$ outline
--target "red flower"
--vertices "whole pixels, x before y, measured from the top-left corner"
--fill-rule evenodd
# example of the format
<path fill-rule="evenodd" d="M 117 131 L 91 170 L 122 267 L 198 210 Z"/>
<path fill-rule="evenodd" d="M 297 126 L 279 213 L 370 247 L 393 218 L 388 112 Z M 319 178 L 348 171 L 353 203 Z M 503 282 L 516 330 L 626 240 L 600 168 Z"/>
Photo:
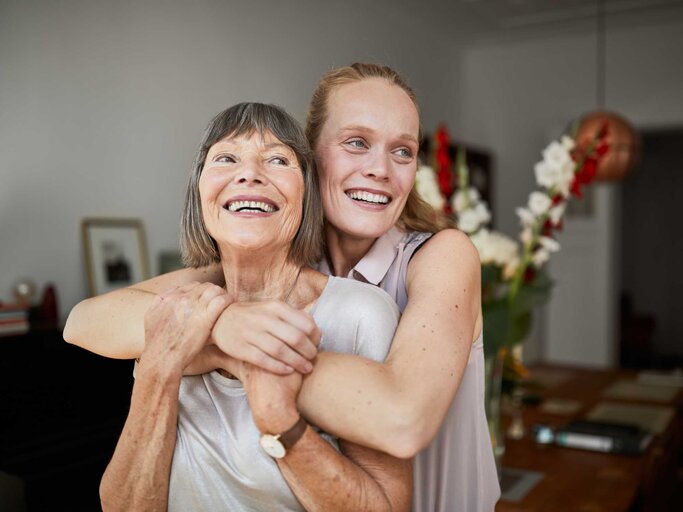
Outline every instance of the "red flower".
<path fill-rule="evenodd" d="M 436 143 L 436 153 L 435 157 L 437 168 L 437 176 L 440 190 L 443 196 L 447 199 L 452 193 L 454 188 L 452 168 L 452 160 L 450 156 L 449 145 L 450 136 L 446 127 L 442 123 L 439 127 L 435 135 Z M 445 211 L 449 214 L 450 207 L 446 201 Z"/>

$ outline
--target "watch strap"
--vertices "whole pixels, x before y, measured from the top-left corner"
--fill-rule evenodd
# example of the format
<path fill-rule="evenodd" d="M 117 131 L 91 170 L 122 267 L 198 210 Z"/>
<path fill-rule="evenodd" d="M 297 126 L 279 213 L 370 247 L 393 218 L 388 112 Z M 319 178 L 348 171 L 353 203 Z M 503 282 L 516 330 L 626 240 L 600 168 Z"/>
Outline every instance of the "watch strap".
<path fill-rule="evenodd" d="M 298 441 L 303 435 L 308 425 L 305 419 L 301 415 L 298 420 L 291 428 L 284 432 L 279 435 L 278 439 L 287 450 L 291 449 Z"/>

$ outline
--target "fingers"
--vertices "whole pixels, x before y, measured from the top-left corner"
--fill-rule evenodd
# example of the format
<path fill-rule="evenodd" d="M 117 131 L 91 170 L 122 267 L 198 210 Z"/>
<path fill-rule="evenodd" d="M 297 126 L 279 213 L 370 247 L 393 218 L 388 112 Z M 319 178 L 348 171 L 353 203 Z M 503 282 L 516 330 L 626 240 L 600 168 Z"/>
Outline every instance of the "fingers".
<path fill-rule="evenodd" d="M 294 308 L 283 302 L 278 301 L 274 301 L 268 304 L 277 316 L 287 323 L 296 328 L 306 335 L 307 338 L 316 348 L 320 341 L 321 332 L 311 315 L 301 310 Z"/>
<path fill-rule="evenodd" d="M 284 343 L 306 360 L 312 360 L 317 354 L 317 349 L 315 343 L 311 341 L 303 331 L 289 323 L 282 321 L 276 321 L 270 326 L 269 331 L 274 337 Z M 292 362 L 283 360 L 282 361 L 292 365 Z"/>
<path fill-rule="evenodd" d="M 271 358 L 274 359 L 287 366 L 293 368 L 300 373 L 306 374 L 312 371 L 312 365 L 308 360 L 280 339 L 276 337 L 269 331 L 267 332 L 262 331 L 253 333 L 250 345 L 252 345 Z"/>
<path fill-rule="evenodd" d="M 258 348 L 252 345 L 244 346 L 244 352 L 240 358 L 244 361 L 258 367 L 278 375 L 288 375 L 295 371 L 294 368 L 272 357 Z"/>

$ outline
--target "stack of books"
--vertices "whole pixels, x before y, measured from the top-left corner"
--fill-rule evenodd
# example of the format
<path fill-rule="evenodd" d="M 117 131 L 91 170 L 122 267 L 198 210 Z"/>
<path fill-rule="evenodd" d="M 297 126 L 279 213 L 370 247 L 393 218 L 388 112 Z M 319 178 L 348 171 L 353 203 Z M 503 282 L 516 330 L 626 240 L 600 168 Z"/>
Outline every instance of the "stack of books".
<path fill-rule="evenodd" d="M 5 336 L 21 334 L 28 332 L 29 328 L 28 314 L 29 312 L 28 307 L 17 304 L 0 304 L 0 336 Z"/>
<path fill-rule="evenodd" d="M 555 433 L 555 444 L 562 446 L 610 453 L 633 454 L 640 454 L 645 450 L 651 441 L 653 436 L 648 432 L 635 425 L 622 424 L 587 420 L 576 420 L 569 423 Z"/>

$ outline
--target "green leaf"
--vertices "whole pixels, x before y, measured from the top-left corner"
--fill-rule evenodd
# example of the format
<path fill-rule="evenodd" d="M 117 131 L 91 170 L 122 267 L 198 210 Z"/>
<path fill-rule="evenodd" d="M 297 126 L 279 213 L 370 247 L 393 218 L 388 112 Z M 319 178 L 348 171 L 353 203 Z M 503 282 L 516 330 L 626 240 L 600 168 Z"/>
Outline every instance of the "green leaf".
<path fill-rule="evenodd" d="M 485 302 L 482 307 L 483 315 L 483 331 L 485 356 L 489 357 L 496 354 L 501 347 L 506 345 L 506 341 L 509 323 L 509 307 L 505 300 Z"/>
<path fill-rule="evenodd" d="M 511 319 L 509 326 L 508 335 L 506 342 L 507 346 L 513 346 L 523 341 L 527 336 L 530 330 L 532 321 L 532 311 L 527 311 L 527 312 Z"/>
<path fill-rule="evenodd" d="M 482 289 L 485 289 L 489 286 L 495 285 L 496 283 L 500 282 L 501 273 L 502 271 L 500 267 L 493 265 L 488 264 L 486 265 L 482 265 L 481 270 L 482 285 Z"/>

